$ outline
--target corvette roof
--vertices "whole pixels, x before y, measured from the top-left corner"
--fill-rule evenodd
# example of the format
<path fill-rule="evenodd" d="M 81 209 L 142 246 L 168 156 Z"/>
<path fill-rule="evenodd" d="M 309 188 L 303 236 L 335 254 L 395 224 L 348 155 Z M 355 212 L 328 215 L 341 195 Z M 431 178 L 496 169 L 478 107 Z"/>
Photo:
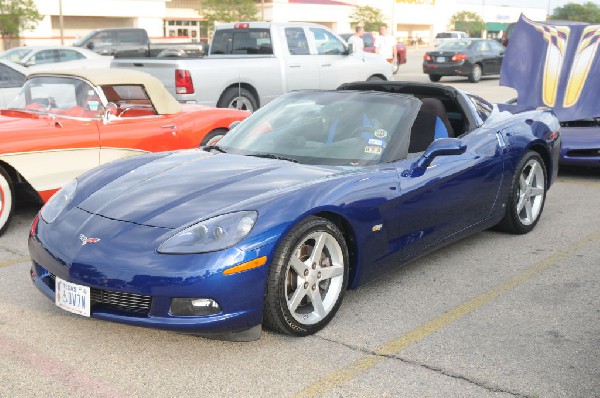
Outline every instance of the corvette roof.
<path fill-rule="evenodd" d="M 78 69 L 47 71 L 39 71 L 31 74 L 27 77 L 30 79 L 35 76 L 45 75 L 62 76 L 70 76 L 83 78 L 96 86 L 135 85 L 143 85 L 158 114 L 173 114 L 181 111 L 181 106 L 158 79 L 144 72 L 125 69 L 113 69 L 103 68 L 91 69 Z"/>

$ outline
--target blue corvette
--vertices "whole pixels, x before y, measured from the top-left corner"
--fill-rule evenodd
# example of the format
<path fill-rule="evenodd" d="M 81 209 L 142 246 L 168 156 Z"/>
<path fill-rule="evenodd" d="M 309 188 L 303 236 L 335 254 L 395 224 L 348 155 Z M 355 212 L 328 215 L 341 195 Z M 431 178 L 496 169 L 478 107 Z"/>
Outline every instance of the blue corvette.
<path fill-rule="evenodd" d="M 560 147 L 559 124 L 551 111 L 505 105 L 501 108 L 475 96 L 444 85 L 395 82 L 361 82 L 344 85 L 337 91 L 297 91 L 282 96 L 244 120 L 217 144 L 193 150 L 151 154 L 111 163 L 84 174 L 64 187 L 43 207 L 31 228 L 29 246 L 32 259 L 31 277 L 36 287 L 64 310 L 99 319 L 234 340 L 259 339 L 262 326 L 281 333 L 305 337 L 328 325 L 340 306 L 346 288 L 354 288 L 446 244 L 495 225 L 517 235 L 532 231 L 541 216 L 547 191 L 556 175 Z"/>

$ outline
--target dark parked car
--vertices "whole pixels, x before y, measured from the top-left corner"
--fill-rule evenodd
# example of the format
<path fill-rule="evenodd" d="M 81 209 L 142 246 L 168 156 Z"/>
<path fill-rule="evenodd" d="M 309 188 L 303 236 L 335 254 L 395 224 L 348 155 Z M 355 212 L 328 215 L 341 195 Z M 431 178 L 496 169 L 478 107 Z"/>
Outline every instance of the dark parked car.
<path fill-rule="evenodd" d="M 76 47 L 83 47 L 102 55 L 113 55 L 117 57 L 198 57 L 204 54 L 202 45 L 199 43 L 151 43 L 146 30 L 141 28 L 108 28 L 94 30 L 72 44 Z"/>
<path fill-rule="evenodd" d="M 405 44 L 401 43 L 397 43 L 396 46 L 397 53 L 397 57 L 398 61 L 396 65 L 393 65 L 393 73 L 395 74 L 399 70 L 399 66 L 406 63 L 407 57 L 407 48 Z M 364 44 L 364 51 L 366 52 L 375 53 L 375 38 L 371 32 L 364 32 L 362 37 Z M 353 34 L 354 33 L 344 33 L 339 35 L 345 40 L 348 41 Z"/>
<path fill-rule="evenodd" d="M 434 50 L 428 52 L 424 55 L 423 68 L 423 72 L 429 75 L 431 81 L 438 82 L 442 76 L 466 76 L 470 81 L 475 83 L 479 81 L 483 75 L 499 74 L 500 72 L 505 52 L 505 48 L 500 44 L 494 40 L 482 39 L 465 39 L 446 43 L 441 45 Z"/>

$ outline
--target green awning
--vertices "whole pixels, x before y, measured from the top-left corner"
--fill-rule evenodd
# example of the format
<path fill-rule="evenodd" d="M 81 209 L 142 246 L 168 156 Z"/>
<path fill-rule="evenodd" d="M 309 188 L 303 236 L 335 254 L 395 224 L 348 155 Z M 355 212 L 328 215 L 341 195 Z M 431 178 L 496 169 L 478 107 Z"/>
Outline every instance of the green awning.
<path fill-rule="evenodd" d="M 510 23 L 491 22 L 487 22 L 485 23 L 487 32 L 496 32 L 505 31 L 509 24 Z"/>

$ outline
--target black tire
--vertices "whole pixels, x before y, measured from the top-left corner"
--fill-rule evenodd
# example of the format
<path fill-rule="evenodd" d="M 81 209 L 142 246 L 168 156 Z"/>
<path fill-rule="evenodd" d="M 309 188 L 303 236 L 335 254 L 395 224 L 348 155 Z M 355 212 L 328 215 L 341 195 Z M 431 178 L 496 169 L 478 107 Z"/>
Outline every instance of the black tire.
<path fill-rule="evenodd" d="M 533 230 L 539 219 L 542 213 L 545 202 L 547 177 L 545 163 L 538 153 L 532 151 L 528 151 L 519 162 L 516 169 L 517 170 L 513 178 L 506 205 L 506 211 L 504 217 L 498 225 L 498 229 L 515 234 L 525 234 Z M 520 180 L 523 175 L 524 181 Z"/>
<path fill-rule="evenodd" d="M 200 144 L 200 146 L 204 146 L 210 143 L 214 140 L 222 138 L 228 131 L 228 129 L 222 128 L 218 128 L 214 130 L 213 130 L 206 135 L 202 140 Z"/>
<path fill-rule="evenodd" d="M 429 73 L 429 77 L 430 81 L 435 82 L 436 82 L 440 81 L 441 77 L 440 75 L 430 74 Z"/>
<path fill-rule="evenodd" d="M 258 104 L 257 100 L 251 92 L 244 88 L 232 87 L 226 89 L 217 103 L 217 107 L 224 108 L 232 108 L 246 110 L 250 112 L 255 112 L 258 108 Z"/>
<path fill-rule="evenodd" d="M 472 83 L 476 83 L 480 81 L 482 74 L 482 69 L 480 65 L 478 64 L 474 64 L 472 68 L 471 72 L 468 77 L 469 81 Z"/>
<path fill-rule="evenodd" d="M 297 336 L 307 336 L 319 331 L 331 321 L 340 306 L 348 283 L 349 267 L 349 258 L 347 245 L 340 229 L 331 221 L 316 217 L 308 217 L 293 228 L 280 243 L 273 258 L 268 276 L 264 309 L 264 326 L 276 332 Z M 320 252 L 313 253 L 315 247 L 321 238 L 323 243 Z M 311 261 L 313 256 L 319 255 L 318 261 Z M 303 272 L 296 272 L 297 267 L 303 268 Z M 317 302 L 312 299 L 313 295 L 318 295 Z"/>
<path fill-rule="evenodd" d="M 10 222 L 14 212 L 15 202 L 15 195 L 12 181 L 8 173 L 0 166 L 0 237 L 5 232 Z"/>

